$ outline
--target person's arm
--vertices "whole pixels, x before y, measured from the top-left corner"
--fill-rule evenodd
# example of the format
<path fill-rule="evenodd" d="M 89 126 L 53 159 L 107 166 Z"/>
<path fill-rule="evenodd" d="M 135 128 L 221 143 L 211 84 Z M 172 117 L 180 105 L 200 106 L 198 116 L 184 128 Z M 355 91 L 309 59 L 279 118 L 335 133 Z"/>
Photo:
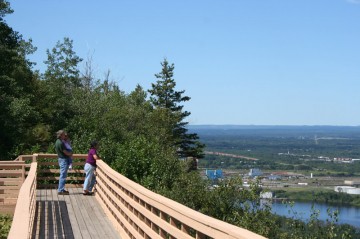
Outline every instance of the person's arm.
<path fill-rule="evenodd" d="M 96 160 L 100 160 L 99 156 L 98 156 L 96 152 L 93 156 L 94 159 Z"/>
<path fill-rule="evenodd" d="M 74 154 L 72 152 L 68 151 L 65 149 L 64 148 L 63 153 L 67 156 L 71 156 Z"/>

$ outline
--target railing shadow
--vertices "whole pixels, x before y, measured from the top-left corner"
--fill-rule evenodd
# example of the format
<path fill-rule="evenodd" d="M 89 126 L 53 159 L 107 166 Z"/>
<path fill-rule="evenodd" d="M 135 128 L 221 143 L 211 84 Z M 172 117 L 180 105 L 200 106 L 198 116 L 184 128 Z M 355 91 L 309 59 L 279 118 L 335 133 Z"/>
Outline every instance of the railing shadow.
<path fill-rule="evenodd" d="M 32 238 L 68 238 L 73 239 L 74 236 L 68 212 L 67 206 L 65 201 L 41 201 L 37 203 L 37 207 L 33 226 L 33 230 Z"/>
<path fill-rule="evenodd" d="M 121 237 L 126 238 L 177 238 L 202 239 L 211 238 L 262 239 L 266 238 L 252 232 L 210 217 L 151 191 L 132 181 L 115 171 L 102 160 L 98 160 L 96 193 L 95 198 Z M 8 239 L 29 238 L 71 238 L 78 237 L 77 226 L 71 226 L 67 205 L 65 201 L 36 201 L 36 189 L 47 188 L 53 188 L 58 178 L 59 170 L 55 154 L 35 154 L 31 156 L 33 161 L 27 177 L 20 190 L 13 221 Z M 82 182 L 84 177 L 75 175 L 73 179 L 73 184 L 66 184 L 74 187 Z M 75 155 L 74 158 L 83 159 L 88 155 Z M 74 173 L 83 173 L 82 168 Z M 76 166 L 83 165 L 83 161 Z M 19 160 L 24 159 L 22 155 Z"/>

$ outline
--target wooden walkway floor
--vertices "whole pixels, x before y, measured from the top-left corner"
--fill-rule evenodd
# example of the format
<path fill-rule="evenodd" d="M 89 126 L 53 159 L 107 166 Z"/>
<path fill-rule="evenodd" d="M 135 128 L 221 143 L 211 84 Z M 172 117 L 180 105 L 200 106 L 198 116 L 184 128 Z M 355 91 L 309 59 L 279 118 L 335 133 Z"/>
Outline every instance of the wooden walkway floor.
<path fill-rule="evenodd" d="M 69 188 L 70 195 L 57 195 L 57 189 L 37 190 L 37 210 L 34 224 L 34 228 L 32 238 L 72 238 L 76 239 L 81 238 L 85 238 L 120 239 L 120 237 L 112 225 L 94 196 L 83 196 L 81 188 Z"/>

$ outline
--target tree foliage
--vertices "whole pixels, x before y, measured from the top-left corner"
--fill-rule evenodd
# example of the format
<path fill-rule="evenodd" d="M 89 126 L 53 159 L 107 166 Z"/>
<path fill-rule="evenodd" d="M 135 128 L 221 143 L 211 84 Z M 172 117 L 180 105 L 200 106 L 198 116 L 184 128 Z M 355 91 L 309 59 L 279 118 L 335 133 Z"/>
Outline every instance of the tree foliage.
<path fill-rule="evenodd" d="M 43 117 L 44 123 L 51 126 L 50 129 L 53 133 L 58 129 L 65 128 L 77 112 L 74 108 L 73 100 L 76 94 L 81 87 L 79 64 L 82 60 L 73 50 L 73 41 L 68 38 L 64 38 L 63 42 L 58 41 L 55 47 L 51 51 L 47 49 L 47 60 L 43 62 L 48 66 L 43 76 L 43 80 L 41 82 L 43 97 L 41 101 L 41 107 L 43 110 Z"/>
<path fill-rule="evenodd" d="M 33 63 L 27 60 L 26 56 L 35 50 L 30 41 L 23 40 L 21 35 L 8 26 L 3 17 L 12 12 L 8 1 L 0 0 L 0 104 L 1 108 L 0 119 L 0 156 L 10 160 L 19 154 L 42 152 L 53 152 L 54 133 L 60 129 L 66 129 L 71 136 L 74 153 L 86 153 L 92 140 L 97 139 L 100 143 L 99 154 L 103 160 L 125 176 L 156 192 L 160 193 L 201 212 L 271 238 L 303 238 L 300 233 L 312 225 L 305 227 L 289 223 L 283 224 L 272 215 L 269 208 L 260 206 L 259 186 L 255 184 L 248 190 L 241 187 L 241 180 L 235 178 L 219 182 L 218 187 L 214 187 L 196 171 L 189 171 L 185 162 L 180 159 L 188 157 L 202 157 L 203 146 L 197 134 L 188 132 L 186 119 L 190 114 L 182 104 L 191 98 L 183 95 L 186 91 L 175 91 L 176 83 L 174 79 L 174 64 L 169 64 L 166 59 L 161 63 L 162 69 L 156 76 L 157 80 L 147 92 L 139 85 L 130 93 L 123 92 L 116 83 L 109 81 L 110 71 L 106 72 L 104 80 L 93 75 L 91 58 L 86 62 L 84 72 L 79 71 L 79 65 L 83 60 L 73 51 L 73 42 L 69 37 L 58 42 L 52 50 L 47 50 L 46 71 L 42 74 L 32 70 Z M 327 233 L 320 229 L 318 234 L 311 238 L 325 238 L 318 236 Z M 340 234 L 335 230 L 329 230 L 329 235 Z"/>
<path fill-rule="evenodd" d="M 0 239 L 6 239 L 11 227 L 11 225 L 12 219 L 10 215 L 4 215 L 0 214 Z"/>
<path fill-rule="evenodd" d="M 37 93 L 38 85 L 36 80 L 36 76 L 31 69 L 32 64 L 26 58 L 26 54 L 32 53 L 35 49 L 32 45 L 30 39 L 27 43 L 19 33 L 13 30 L 4 20 L 4 16 L 12 12 L 10 5 L 7 1 L 0 1 L 0 106 L 1 110 L 0 115 L 0 156 L 5 157 L 11 157 L 22 150 L 23 147 L 28 147 L 33 141 L 33 134 L 32 129 L 36 124 L 39 117 L 36 106 Z"/>
<path fill-rule="evenodd" d="M 162 68 L 159 73 L 155 75 L 157 82 L 152 84 L 152 89 L 148 90 L 150 94 L 150 101 L 156 110 L 162 115 L 161 122 L 163 125 L 167 125 L 168 129 L 167 135 L 168 137 L 166 140 L 170 142 L 177 150 L 180 157 L 189 157 L 202 158 L 204 145 L 199 142 L 199 136 L 195 133 L 188 133 L 186 126 L 189 123 L 183 120 L 192 113 L 183 110 L 183 106 L 182 103 L 190 100 L 190 97 L 183 95 L 185 91 L 175 91 L 176 83 L 173 77 L 174 75 L 174 64 L 169 64 L 166 58 L 164 60 L 161 64 Z"/>

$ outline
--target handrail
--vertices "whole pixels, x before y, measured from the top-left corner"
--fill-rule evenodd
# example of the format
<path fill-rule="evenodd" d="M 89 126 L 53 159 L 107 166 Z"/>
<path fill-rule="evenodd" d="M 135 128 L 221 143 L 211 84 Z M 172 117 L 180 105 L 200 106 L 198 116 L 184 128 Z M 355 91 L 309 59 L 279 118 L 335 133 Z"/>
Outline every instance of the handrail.
<path fill-rule="evenodd" d="M 25 168 L 26 167 L 25 162 L 18 161 L 20 162 L 14 161 L 0 161 L 0 169 L 2 169 L 2 171 L 0 171 L 0 176 L 3 177 L 14 177 L 19 178 L 23 181 L 21 182 L 25 181 L 25 173 L 26 175 Z"/>
<path fill-rule="evenodd" d="M 35 214 L 36 208 L 36 176 L 37 162 L 31 163 L 31 167 L 28 175 L 20 190 L 16 206 L 12 224 L 8 237 L 8 239 L 28 238 L 31 236 L 32 232 Z"/>
<path fill-rule="evenodd" d="M 153 192 L 130 180 L 114 170 L 101 160 L 97 160 L 97 180 L 95 197 L 122 238 L 129 238 L 133 239 L 137 238 L 154 239 L 158 238 L 203 239 L 207 238 L 232 239 L 264 239 L 266 238 L 247 230 L 205 215 L 167 198 Z M 38 166 L 50 163 L 55 166 L 56 162 L 44 162 L 39 159 L 53 159 L 58 157 L 54 154 L 34 154 L 32 157 L 33 163 L 26 179 L 21 188 L 16 207 L 12 226 L 8 238 L 31 238 L 36 208 L 36 190 L 37 180 L 36 171 Z M 73 157 L 81 160 L 87 157 L 84 154 L 78 154 Z M 24 157 L 19 156 L 19 161 L 23 161 Z M 27 160 L 31 157 L 26 156 Z"/>
<path fill-rule="evenodd" d="M 38 173 L 37 179 L 38 183 L 37 185 L 38 189 L 49 188 L 57 188 L 57 182 L 59 179 L 60 170 L 58 162 L 58 156 L 55 154 L 33 154 L 33 161 L 38 161 L 38 169 L 37 173 Z M 83 167 L 86 160 L 87 154 L 75 154 L 72 156 L 73 160 L 73 169 L 68 171 L 67 181 L 66 188 L 76 187 L 80 187 L 84 180 L 84 172 Z"/>
<path fill-rule="evenodd" d="M 263 239 L 265 238 L 250 231 L 246 230 L 205 215 L 167 198 L 153 192 L 130 180 L 112 169 L 105 163 L 101 159 L 97 163 L 97 175 L 96 196 L 104 210 L 119 232 L 122 238 L 180 238 L 184 239 L 189 238 L 212 238 L 251 239 Z"/>
<path fill-rule="evenodd" d="M 26 168 L 30 166 L 21 161 L 0 161 L 0 213 L 10 214 L 13 215 L 15 208 L 20 189 L 26 177 Z"/>

